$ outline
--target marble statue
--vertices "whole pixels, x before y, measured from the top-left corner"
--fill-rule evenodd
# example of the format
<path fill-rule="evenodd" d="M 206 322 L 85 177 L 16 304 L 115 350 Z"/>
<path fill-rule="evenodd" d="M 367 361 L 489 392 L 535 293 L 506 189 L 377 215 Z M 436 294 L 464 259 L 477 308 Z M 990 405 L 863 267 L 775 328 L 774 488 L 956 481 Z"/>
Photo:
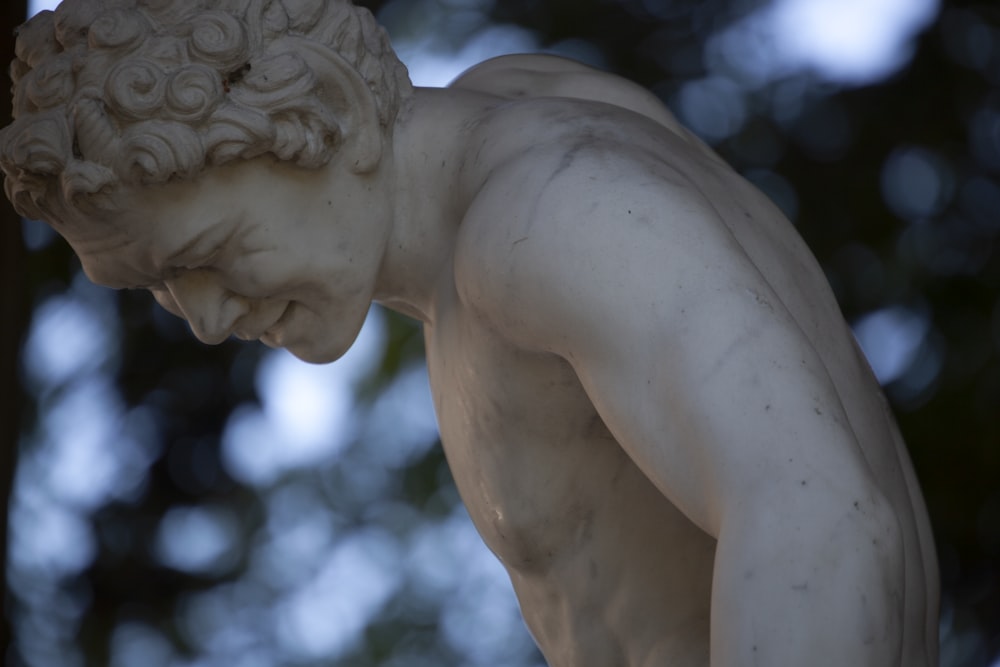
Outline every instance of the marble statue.
<path fill-rule="evenodd" d="M 814 258 L 779 209 L 688 132 L 650 93 L 620 78 L 552 56 L 504 56 L 476 67 L 444 89 L 414 89 L 372 16 L 342 0 L 71 0 L 21 27 L 13 73 L 16 120 L 0 134 L 0 158 L 7 194 L 22 215 L 47 221 L 72 245 L 92 281 L 114 288 L 145 288 L 208 344 L 234 336 L 284 348 L 310 363 L 334 361 L 350 347 L 373 300 L 421 321 L 442 439 L 458 488 L 481 536 L 508 570 L 530 630 L 552 667 L 769 666 L 928 667 L 937 663 L 937 565 L 926 511 L 899 430 Z"/>

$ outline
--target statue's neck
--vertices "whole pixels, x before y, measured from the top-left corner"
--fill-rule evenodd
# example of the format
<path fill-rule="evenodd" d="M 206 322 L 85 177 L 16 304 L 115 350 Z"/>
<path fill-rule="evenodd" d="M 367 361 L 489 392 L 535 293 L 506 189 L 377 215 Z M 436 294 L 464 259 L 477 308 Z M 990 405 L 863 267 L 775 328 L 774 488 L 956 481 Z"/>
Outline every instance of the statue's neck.
<path fill-rule="evenodd" d="M 382 267 L 376 298 L 383 305 L 425 322 L 432 322 L 435 303 L 443 290 L 453 289 L 452 268 L 455 243 L 459 227 L 477 187 L 464 168 L 470 133 L 477 120 L 490 107 L 490 100 L 479 95 L 444 89 L 417 89 L 412 100 L 401 114 L 392 139 L 392 167 L 387 188 L 393 200 L 393 226 Z"/>

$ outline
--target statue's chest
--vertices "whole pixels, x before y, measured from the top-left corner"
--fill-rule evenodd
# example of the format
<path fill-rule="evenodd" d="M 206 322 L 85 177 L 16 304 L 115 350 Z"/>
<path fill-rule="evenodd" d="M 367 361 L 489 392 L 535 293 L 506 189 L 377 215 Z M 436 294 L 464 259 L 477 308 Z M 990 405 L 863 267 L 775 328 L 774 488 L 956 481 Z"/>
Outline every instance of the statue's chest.
<path fill-rule="evenodd" d="M 456 483 L 473 520 L 486 542 L 507 565 L 520 569 L 547 566 L 565 550 L 580 550 L 592 531 L 600 506 L 628 461 L 596 413 L 569 364 L 557 358 L 515 351 L 473 322 L 451 323 L 427 331 L 428 362 L 442 440 Z"/>

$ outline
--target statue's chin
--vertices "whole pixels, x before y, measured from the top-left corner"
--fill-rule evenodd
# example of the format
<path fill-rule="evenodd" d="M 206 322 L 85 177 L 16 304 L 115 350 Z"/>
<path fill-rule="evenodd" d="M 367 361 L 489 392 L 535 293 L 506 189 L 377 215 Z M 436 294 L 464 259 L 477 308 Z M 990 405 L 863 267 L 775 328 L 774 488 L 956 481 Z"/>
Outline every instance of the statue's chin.
<path fill-rule="evenodd" d="M 333 362 L 340 358 L 344 354 L 333 354 L 310 351 L 301 351 L 291 348 L 287 348 L 293 355 L 302 361 L 313 364 L 324 364 Z"/>
<path fill-rule="evenodd" d="M 301 340 L 282 343 L 263 337 L 261 342 L 274 349 L 284 348 L 294 356 L 302 361 L 313 364 L 325 364 L 335 361 L 345 354 L 348 349 L 333 345 L 331 341 L 321 340 Z"/>

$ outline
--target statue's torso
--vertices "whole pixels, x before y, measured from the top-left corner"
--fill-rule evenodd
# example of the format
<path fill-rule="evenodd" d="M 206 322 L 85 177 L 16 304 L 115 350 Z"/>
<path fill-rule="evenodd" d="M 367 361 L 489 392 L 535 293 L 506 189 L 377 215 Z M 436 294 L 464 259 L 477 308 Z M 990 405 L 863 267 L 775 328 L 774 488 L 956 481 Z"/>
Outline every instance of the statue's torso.
<path fill-rule="evenodd" d="M 530 219 L 534 199 L 544 187 L 546 158 L 556 172 L 581 140 L 600 135 L 621 142 L 622 154 L 659 155 L 666 167 L 683 175 L 744 250 L 822 358 L 874 479 L 895 509 L 903 531 L 906 566 L 904 665 L 928 664 L 936 650 L 936 565 L 926 513 L 901 439 L 874 380 L 854 343 L 818 265 L 795 231 L 773 205 L 695 141 L 640 121 L 632 128 L 628 116 L 616 118 L 596 107 L 592 125 L 586 121 L 587 107 L 558 109 L 571 101 L 541 100 L 518 104 L 480 124 L 474 167 L 482 173 L 482 191 L 504 191 L 503 206 L 481 207 L 464 224 L 455 257 L 457 290 L 440 293 L 434 320 L 427 328 L 428 361 L 444 446 L 460 491 L 479 532 L 509 570 L 530 627 L 554 667 L 598 665 L 708 665 L 709 612 L 715 540 L 689 521 L 652 485 L 628 458 L 602 422 L 567 361 L 552 355 L 526 350 L 501 332 L 494 317 L 518 317 L 516 309 L 484 315 L 482 300 L 473 309 L 463 295 L 470 284 L 501 274 L 482 268 L 502 265 L 521 233 L 511 233 L 512 221 L 544 226 L 547 221 Z M 540 155 L 527 178 L 508 166 L 529 149 Z M 581 130 L 556 131 L 552 119 L 562 117 Z M 487 291 L 503 293 L 503 286 L 489 285 Z M 663 266 L 665 284 L 669 281 L 670 266 Z M 548 141 L 552 152 L 537 149 Z M 598 182 L 584 187 L 614 187 Z M 463 273 L 462 264 L 477 270 Z"/>
<path fill-rule="evenodd" d="M 658 664 L 707 665 L 708 613 L 714 542 L 665 500 L 622 451 L 593 408 L 569 366 L 561 360 L 514 349 L 458 303 L 452 303 L 442 319 L 426 330 L 428 359 L 445 451 L 461 494 L 477 529 L 511 574 L 527 622 L 554 667 Z"/>

